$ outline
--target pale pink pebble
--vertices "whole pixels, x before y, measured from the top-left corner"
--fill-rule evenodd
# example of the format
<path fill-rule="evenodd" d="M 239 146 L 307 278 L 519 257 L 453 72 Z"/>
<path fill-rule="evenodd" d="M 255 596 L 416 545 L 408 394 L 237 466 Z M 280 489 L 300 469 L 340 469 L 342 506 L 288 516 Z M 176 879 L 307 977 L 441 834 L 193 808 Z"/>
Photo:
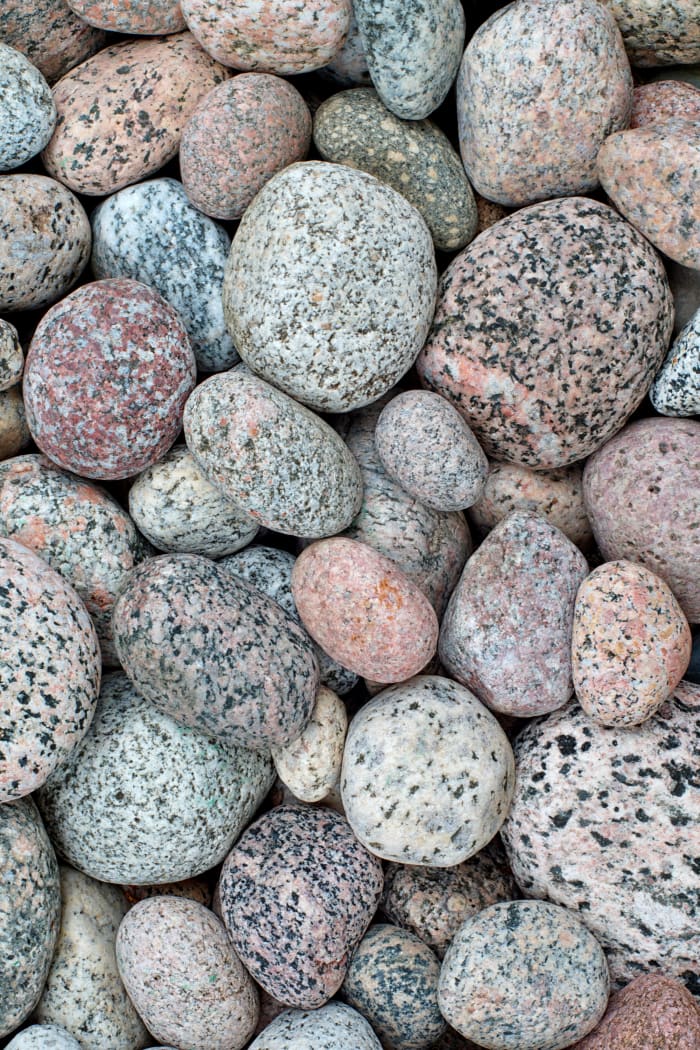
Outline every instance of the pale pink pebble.
<path fill-rule="evenodd" d="M 667 120 L 676 118 L 696 120 L 700 120 L 700 90 L 691 84 L 682 81 L 668 80 L 639 85 L 634 90 L 634 101 L 630 125 L 631 129 L 657 124 Z"/>
<path fill-rule="evenodd" d="M 0 37 L 4 42 L 25 54 L 44 76 L 49 83 L 53 83 L 74 67 L 88 58 L 104 46 L 106 38 L 105 33 L 89 25 L 76 15 L 64 0 L 4 0 L 0 10 Z"/>
<path fill-rule="evenodd" d="M 649 973 L 637 977 L 623 989 L 614 993 L 609 1002 L 606 1013 L 595 1029 L 585 1038 L 573 1046 L 570 1050 L 697 1050 L 700 1045 L 700 1012 L 697 1001 L 680 981 L 661 974 Z"/>
<path fill-rule="evenodd" d="M 185 22 L 178 0 L 121 0 L 69 0 L 69 7 L 87 23 L 98 28 L 114 32 L 136 35 L 166 35 L 176 33 L 185 29 Z"/>

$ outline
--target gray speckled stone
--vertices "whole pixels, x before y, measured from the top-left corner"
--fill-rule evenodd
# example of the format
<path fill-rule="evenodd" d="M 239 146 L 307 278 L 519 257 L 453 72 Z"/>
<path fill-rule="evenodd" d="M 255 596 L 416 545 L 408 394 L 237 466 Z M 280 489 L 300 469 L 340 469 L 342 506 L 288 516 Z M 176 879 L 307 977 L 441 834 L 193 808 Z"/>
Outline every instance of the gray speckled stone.
<path fill-rule="evenodd" d="M 0 392 L 4 391 L 17 384 L 21 377 L 24 365 L 24 355 L 17 331 L 9 322 L 0 318 Z"/>
<path fill-rule="evenodd" d="M 224 271 L 230 248 L 230 237 L 222 227 L 196 209 L 189 201 L 182 185 L 172 178 L 162 178 L 137 184 L 117 192 L 96 208 L 91 217 L 93 235 L 92 268 L 97 278 L 128 277 L 149 285 L 178 311 L 190 338 L 199 370 L 206 372 L 219 372 L 230 368 L 240 360 L 224 322 L 221 292 Z"/>
<path fill-rule="evenodd" d="M 652 385 L 650 392 L 650 399 L 657 412 L 669 416 L 691 416 L 700 414 L 700 308 L 694 314 L 674 341 L 664 362 Z"/>
<path fill-rule="evenodd" d="M 320 1009 L 311 1011 L 289 1010 L 276 1017 L 250 1046 L 249 1050 L 351 1050 L 381 1050 L 381 1044 L 365 1019 L 349 1006 L 332 1001 Z"/>
<path fill-rule="evenodd" d="M 57 117 L 56 109 L 49 86 L 40 72 L 23 54 L 7 44 L 0 42 L 0 172 L 9 171 L 23 164 L 42 150 L 51 137 Z"/>
<path fill-rule="evenodd" d="M 459 0 L 419 0 L 409 5 L 399 0 L 354 0 L 354 11 L 365 47 L 368 67 L 379 96 L 388 108 L 401 118 L 416 120 L 426 117 L 443 102 L 456 76 L 464 45 L 465 31 L 465 15 Z"/>
<path fill-rule="evenodd" d="M 368 172 L 400 193 L 420 212 L 429 228 L 437 249 L 454 250 L 465 246 L 476 233 L 478 219 L 475 199 L 459 157 L 442 130 L 429 121 L 404 122 L 389 111 L 373 89 L 360 88 L 335 94 L 321 105 L 314 118 L 314 142 L 323 159 Z"/>
<path fill-rule="evenodd" d="M 261 802 L 275 777 L 268 755 L 221 745 L 202 733 L 180 726 L 138 695 L 128 679 L 116 673 L 105 678 L 95 719 L 83 743 L 40 791 L 38 801 L 57 850 L 72 866 L 102 881 L 130 884 L 146 884 L 184 880 L 203 872 L 220 862 Z"/>
<path fill-rule="evenodd" d="M 85 1050 L 138 1050 L 149 1037 L 121 981 L 115 955 L 115 941 L 120 922 L 129 908 L 121 888 L 96 881 L 66 866 L 60 866 L 62 909 L 60 930 L 46 984 L 33 1016 L 38 1023 L 59 1025 L 70 1033 Z"/>
<path fill-rule="evenodd" d="M 422 216 L 396 191 L 365 172 L 323 162 L 293 164 L 267 182 L 245 213 L 233 243 L 223 285 L 224 316 L 242 358 L 254 372 L 310 407 L 321 411 L 342 412 L 370 403 L 382 395 L 412 366 L 427 334 L 435 306 L 436 270 L 432 240 Z"/>
<path fill-rule="evenodd" d="M 15 1036 L 6 1046 L 6 1050 L 81 1050 L 80 1045 L 72 1035 L 63 1028 L 55 1025 L 32 1025 Z"/>
<path fill-rule="evenodd" d="M 463 1035 L 492 1050 L 563 1050 L 593 1029 L 606 1010 L 610 980 L 605 956 L 599 943 L 576 916 L 564 908 L 538 901 L 520 901 L 495 903 L 467 921 L 459 929 L 444 959 L 439 982 L 439 1006 L 445 1018 Z"/>
<path fill-rule="evenodd" d="M 619 26 L 630 60 L 635 66 L 646 67 L 672 66 L 677 63 L 685 65 L 700 62 L 700 22 L 694 0 L 601 0 L 609 7 Z"/>
<path fill-rule="evenodd" d="M 29 1015 L 38 1001 L 49 969 L 60 922 L 60 895 L 58 867 L 53 849 L 34 802 L 28 797 L 17 802 L 0 805 L 0 988 L 0 1038 L 13 1032 Z"/>

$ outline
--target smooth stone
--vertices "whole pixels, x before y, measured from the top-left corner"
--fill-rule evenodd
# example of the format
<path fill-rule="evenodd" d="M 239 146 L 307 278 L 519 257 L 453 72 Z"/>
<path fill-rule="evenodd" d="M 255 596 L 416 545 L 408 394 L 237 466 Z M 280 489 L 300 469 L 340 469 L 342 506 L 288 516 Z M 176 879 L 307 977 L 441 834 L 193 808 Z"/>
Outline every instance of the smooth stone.
<path fill-rule="evenodd" d="M 6 320 L 0 319 L 0 393 L 17 384 L 21 378 L 24 365 L 24 354 L 16 328 Z"/>
<path fill-rule="evenodd" d="M 26 416 L 22 394 L 21 383 L 11 388 L 0 392 L 0 461 L 16 455 L 31 442 L 31 435 L 26 420 Z"/>
<path fill-rule="evenodd" d="M 238 363 L 239 357 L 225 325 L 221 300 L 221 286 L 231 240 L 226 230 L 192 206 L 182 185 L 174 179 L 161 178 L 128 187 L 112 195 L 93 211 L 91 218 L 93 232 L 92 269 L 96 278 L 121 277 L 131 278 L 152 287 L 177 311 L 188 333 L 199 369 L 205 372 L 225 371 Z"/>
<path fill-rule="evenodd" d="M 352 1008 L 339 1002 L 331 1002 L 319 1009 L 310 1011 L 288 1010 L 273 1020 L 251 1045 L 249 1050 L 350 1050 L 380 1050 L 381 1045 L 368 1022 Z"/>
<path fill-rule="evenodd" d="M 222 915 L 231 941 L 253 978 L 282 1004 L 308 1009 L 320 1008 L 339 990 L 346 973 L 351 955 L 364 934 L 374 914 L 382 888 L 382 864 L 358 842 L 345 819 L 329 809 L 288 804 L 271 810 L 247 829 L 224 863 L 219 884 Z"/>
<path fill-rule="evenodd" d="M 368 67 L 374 86 L 385 105 L 400 118 L 415 120 L 425 118 L 443 102 L 456 77 L 464 45 L 466 22 L 462 5 L 456 0 L 419 0 L 409 6 L 399 0 L 353 0 L 353 9 L 364 45 Z"/>
<path fill-rule="evenodd" d="M 522 209 L 485 231 L 452 262 L 442 276 L 433 328 L 416 364 L 423 385 L 447 398 L 457 407 L 490 457 L 539 469 L 566 467 L 594 452 L 621 427 L 643 399 L 667 351 L 673 322 L 673 303 L 661 259 L 635 229 L 609 207 L 589 198 L 577 197 L 546 202 Z"/>
<path fill-rule="evenodd" d="M 700 1013 L 695 999 L 680 982 L 660 974 L 650 973 L 638 976 L 623 989 L 614 993 L 610 1000 L 604 1017 L 590 1034 L 574 1046 L 572 1050 L 655 1050 L 660 1047 L 676 1050 L 695 1050 L 700 1044 Z"/>
<path fill-rule="evenodd" d="M 343 87 L 362 86 L 371 86 L 372 81 L 369 73 L 364 45 L 355 16 L 352 9 L 348 32 L 343 45 L 328 64 L 318 71 L 319 76 L 332 80 Z"/>
<path fill-rule="evenodd" d="M 653 383 L 649 394 L 651 402 L 656 411 L 667 416 L 687 416 L 700 415 L 700 309 L 698 309 L 675 339 L 664 362 Z"/>
<path fill-rule="evenodd" d="M 139 695 L 125 676 L 116 673 L 105 678 L 95 718 L 87 736 L 69 759 L 56 771 L 38 795 L 38 802 L 58 853 L 74 867 L 103 882 L 147 884 L 177 881 L 197 876 L 220 862 L 257 809 L 275 778 L 269 756 L 240 748 L 225 747 L 204 734 L 180 726 Z"/>
<path fill-rule="evenodd" d="M 389 111 L 371 88 L 358 88 L 333 95 L 320 106 L 314 117 L 314 143 L 323 159 L 368 172 L 403 195 L 422 215 L 430 231 L 436 248 L 449 251 L 464 247 L 475 235 L 477 224 L 476 203 L 460 159 L 442 130 L 428 120 L 409 122 L 401 120 Z"/>
<path fill-rule="evenodd" d="M 23 54 L 6 43 L 0 41 L 0 172 L 8 171 L 20 166 L 40 152 L 51 138 L 57 117 L 56 109 L 49 86 L 40 72 Z"/>
<path fill-rule="evenodd" d="M 126 899 L 118 887 L 99 882 L 62 864 L 59 868 L 62 906 L 60 930 L 46 984 L 33 1016 L 39 1023 L 59 1025 L 86 1047 L 107 1048 L 111 1050 L 138 1050 L 148 1039 L 148 1034 L 120 979 L 115 953 L 115 941 L 120 922 L 128 910 Z"/>
<path fill-rule="evenodd" d="M 344 412 L 371 403 L 387 391 L 412 366 L 427 336 L 434 309 L 437 277 L 432 239 L 422 216 L 399 193 L 367 173 L 325 162 L 308 162 L 287 167 L 264 186 L 243 217 L 232 246 L 223 286 L 224 316 L 242 359 L 256 374 L 317 411 Z"/>
<path fill-rule="evenodd" d="M 89 24 L 101 29 L 124 34 L 153 36 L 177 33 L 185 29 L 185 22 L 180 6 L 179 0 L 144 0 L 137 4 L 125 4 L 119 0 L 69 0 L 69 5 L 73 11 Z"/>
<path fill-rule="evenodd" d="M 513 791 L 514 773 L 513 752 L 503 731 L 491 713 L 465 687 L 440 676 L 420 676 L 385 690 L 363 707 L 350 724 L 344 754 L 341 780 L 342 797 L 348 821 L 357 836 L 372 852 L 386 860 L 429 867 L 452 867 L 474 855 L 493 838 L 506 816 Z"/>
<path fill-rule="evenodd" d="M 700 90 L 691 84 L 672 80 L 637 85 L 634 90 L 634 101 L 630 125 L 630 129 L 649 126 L 672 119 L 700 120 Z"/>
<path fill-rule="evenodd" d="M 67 1030 L 55 1025 L 33 1025 L 19 1032 L 6 1046 L 6 1050 L 81 1050 L 80 1044 Z"/>
<path fill-rule="evenodd" d="M 347 730 L 347 714 L 342 700 L 330 690 L 321 685 L 318 691 L 310 719 L 299 738 L 284 747 L 272 747 L 271 752 L 278 776 L 298 800 L 311 803 L 323 800 L 332 789 L 340 775 L 344 743 Z"/>
<path fill-rule="evenodd" d="M 539 901 L 522 900 L 493 904 L 462 924 L 447 952 L 441 969 L 438 994 L 441 1011 L 450 1024 L 466 1037 L 491 1050 L 562 1050 L 592 1030 L 604 1014 L 608 1001 L 610 980 L 605 955 L 599 943 L 574 914 L 562 907 Z"/>
<path fill-rule="evenodd" d="M 694 0 L 610 0 L 601 0 L 609 7 L 619 26 L 630 61 L 633 65 L 643 68 L 650 67 L 671 66 L 677 63 L 688 64 L 700 62 L 700 26 Z"/>
<path fill-rule="evenodd" d="M 105 33 L 92 27 L 76 16 L 64 0 L 5 0 L 0 11 L 0 37 L 7 44 L 22 52 L 52 85 L 72 68 L 88 58 L 104 46 L 106 39 Z"/>
<path fill-rule="evenodd" d="M 612 13 L 594 0 L 565 0 L 553 6 L 548 0 L 519 0 L 494 14 L 475 31 L 464 53 L 457 82 L 457 108 L 461 156 L 471 184 L 483 196 L 504 205 L 520 207 L 541 200 L 586 193 L 598 187 L 596 159 L 600 147 L 610 134 L 628 126 L 633 100 L 633 83 L 628 59 Z"/>

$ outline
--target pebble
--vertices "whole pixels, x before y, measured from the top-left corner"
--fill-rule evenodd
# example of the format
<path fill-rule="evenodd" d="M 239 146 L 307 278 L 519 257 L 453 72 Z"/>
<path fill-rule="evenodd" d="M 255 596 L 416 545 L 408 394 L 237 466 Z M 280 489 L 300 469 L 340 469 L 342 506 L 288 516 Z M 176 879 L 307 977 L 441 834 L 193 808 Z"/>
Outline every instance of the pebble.
<path fill-rule="evenodd" d="M 700 308 L 693 315 L 673 343 L 665 360 L 652 385 L 649 396 L 653 406 L 659 413 L 669 416 L 687 416 L 700 415 Z"/>
<path fill-rule="evenodd" d="M 58 115 L 56 129 L 42 156 L 46 172 L 76 192 L 90 196 L 111 194 L 154 173 L 177 154 L 184 125 L 200 98 L 228 76 L 227 71 L 201 49 L 190 33 L 182 33 L 162 38 L 129 40 L 106 47 L 64 76 L 53 89 Z"/>
<path fill-rule="evenodd" d="M 5 391 L 18 383 L 22 375 L 24 364 L 24 354 L 16 328 L 6 320 L 0 319 L 0 392 Z"/>
<path fill-rule="evenodd" d="M 183 898 L 155 897 L 136 904 L 121 922 L 116 943 L 117 964 L 127 991 L 152 1034 L 161 1041 L 204 1050 L 241 1050 L 253 1033 L 258 1019 L 258 998 L 254 984 L 235 952 L 220 921 L 203 905 Z"/>
<path fill-rule="evenodd" d="M 224 863 L 219 884 L 222 914 L 231 941 L 251 975 L 267 992 L 286 1005 L 312 1010 L 323 1005 L 340 989 L 353 952 L 365 932 L 376 909 L 382 887 L 382 864 L 359 843 L 344 818 L 329 809 L 300 806 L 279 806 L 266 814 L 247 829 Z"/>
<path fill-rule="evenodd" d="M 6 1050 L 81 1050 L 80 1044 L 67 1030 L 55 1025 L 33 1025 L 19 1032 L 6 1046 Z"/>
<path fill-rule="evenodd" d="M 333 95 L 320 106 L 314 118 L 314 144 L 323 159 L 368 172 L 400 193 L 420 212 L 430 231 L 436 248 L 449 251 L 464 247 L 475 235 L 477 223 L 476 203 L 460 159 L 443 131 L 428 120 L 410 122 L 399 119 L 383 104 L 375 91 L 369 88 L 358 88 Z"/>
<path fill-rule="evenodd" d="M 341 769 L 344 743 L 347 730 L 347 714 L 342 700 L 328 688 L 321 686 L 318 691 L 310 719 L 299 738 L 284 747 L 272 747 L 271 752 L 277 774 L 297 799 L 310 803 L 322 801 L 333 788 L 339 777 Z"/>
<path fill-rule="evenodd" d="M 291 164 L 306 158 L 311 140 L 312 121 L 308 107 L 297 89 L 286 80 L 266 73 L 239 74 L 215 88 L 200 101 L 184 128 L 180 150 L 180 169 L 184 187 L 191 202 L 204 213 L 217 219 L 240 219 L 256 194 L 271 177 Z"/>
<path fill-rule="evenodd" d="M 573 704 L 525 727 L 514 743 L 518 773 L 513 803 L 501 832 L 515 877 L 523 895 L 548 899 L 577 913 L 605 948 L 611 972 L 617 987 L 650 970 L 672 977 L 683 977 L 698 992 L 697 961 L 700 949 L 696 865 L 691 844 L 698 836 L 699 793 L 696 773 L 700 752 L 697 704 L 687 703 L 678 689 L 674 697 L 642 725 L 623 729 L 603 727 L 593 723 L 579 706 Z"/>
<path fill-rule="evenodd" d="M 636 128 L 649 126 L 677 118 L 695 120 L 700 120 L 700 90 L 690 84 L 678 81 L 669 80 L 638 85 L 634 90 L 634 103 L 629 128 Z"/>
<path fill-rule="evenodd" d="M 540 200 L 590 192 L 599 186 L 595 160 L 602 143 L 612 133 L 628 126 L 633 100 L 633 83 L 628 59 L 612 13 L 594 0 L 569 0 L 554 7 L 546 0 L 518 0 L 505 11 L 497 11 L 475 31 L 464 53 L 457 82 L 457 107 L 460 148 L 467 175 L 474 188 L 485 197 L 501 204 L 519 207 Z"/>
<path fill-rule="evenodd" d="M 258 807 L 273 782 L 273 767 L 268 755 L 222 745 L 202 733 L 182 727 L 141 697 L 122 674 L 105 677 L 95 718 L 85 739 L 36 796 L 53 842 L 59 854 L 75 868 L 101 881 L 125 884 L 148 884 L 183 880 L 198 875 L 220 862 Z"/>
<path fill-rule="evenodd" d="M 11 388 L 0 392 L 0 461 L 14 456 L 29 444 L 31 437 L 26 420 L 26 416 L 22 394 L 21 383 Z"/>
<path fill-rule="evenodd" d="M 146 0 L 137 4 L 125 4 L 117 0 L 70 0 L 70 6 L 74 12 L 89 24 L 108 31 L 125 34 L 152 36 L 177 33 L 185 29 L 185 21 L 180 8 L 179 0 Z"/>
<path fill-rule="evenodd" d="M 565 535 L 540 516 L 528 511 L 514 511 L 495 527 L 467 563 L 453 594 L 440 627 L 439 656 L 445 668 L 459 681 L 470 688 L 491 710 L 520 718 L 544 714 L 563 706 L 572 695 L 571 639 L 576 592 L 588 573 L 587 560 Z"/>
<path fill-rule="evenodd" d="M 513 792 L 514 768 L 511 746 L 495 718 L 468 689 L 446 678 L 431 675 L 418 677 L 383 691 L 359 711 L 350 725 L 345 746 L 341 780 L 342 797 L 348 821 L 361 842 L 376 855 L 395 862 L 445 868 L 463 862 L 483 848 L 497 832 L 507 814 Z"/>
<path fill-rule="evenodd" d="M 663 4 L 649 3 L 644 0 L 603 0 L 614 16 L 620 29 L 630 61 L 633 65 L 643 68 L 695 63 L 700 62 L 700 28 L 693 5 L 685 0 L 665 0 Z"/>
<path fill-rule="evenodd" d="M 209 482 L 186 447 L 178 445 L 166 453 L 164 457 L 137 477 L 129 491 L 129 513 L 140 531 L 157 549 L 164 552 L 197 554 L 214 559 L 231 554 L 248 545 L 257 535 L 259 526 Z"/>
<path fill-rule="evenodd" d="M 40 152 L 45 147 L 52 135 L 57 116 L 56 109 L 49 86 L 39 70 L 19 51 L 5 43 L 0 42 L 0 171 L 5 172 L 20 166 Z"/>
<path fill-rule="evenodd" d="M 371 86 L 372 82 L 367 65 L 364 44 L 352 9 L 348 32 L 342 47 L 328 64 L 318 71 L 319 75 L 323 78 L 327 78 L 344 87 L 359 86 Z"/>
<path fill-rule="evenodd" d="M 22 52 L 51 84 L 103 47 L 106 40 L 105 33 L 90 26 L 75 14 L 64 0 L 5 0 L 0 13 L 0 38 L 7 44 Z"/>
<path fill-rule="evenodd" d="M 349 1006 L 338 1002 L 331 1002 L 319 1009 L 308 1011 L 288 1010 L 272 1021 L 250 1046 L 248 1050 L 350 1050 L 380 1050 L 381 1044 L 365 1019 Z"/>
<path fill-rule="evenodd" d="M 54 180 L 41 175 L 23 173 L 0 177 L 0 306 L 0 310 L 10 312 L 45 307 L 65 295 L 78 279 L 89 259 L 91 243 L 90 223 L 80 202 L 69 190 Z"/>
<path fill-rule="evenodd" d="M 120 922 L 129 908 L 119 887 L 99 882 L 62 864 L 59 868 L 62 906 L 60 930 L 47 980 L 33 1018 L 42 1024 L 58 1025 L 88 1047 L 108 1047 L 112 1050 L 135 1050 L 147 1041 L 148 1035 L 125 989 L 119 974 L 115 953 L 115 941 Z"/>
<path fill-rule="evenodd" d="M 344 537 L 334 537 L 311 544 L 298 556 L 292 575 L 292 594 L 302 622 L 314 640 L 337 661 L 359 675 L 384 683 L 401 681 L 419 672 L 434 655 L 438 636 L 437 617 L 427 598 L 409 578 L 389 559 L 361 542 Z"/>
<path fill-rule="evenodd" d="M 624 217 L 640 231 L 656 248 L 684 266 L 700 270 L 700 214 L 697 203 L 700 180 L 700 119 L 694 121 L 674 118 L 655 125 L 620 132 L 607 138 L 598 155 L 598 169 L 600 181 L 608 196 Z"/>
<path fill-rule="evenodd" d="M 493 904 L 462 924 L 447 952 L 441 968 L 438 993 L 440 1009 L 450 1024 L 466 1037 L 494 1050 L 561 1050 L 591 1031 L 605 1012 L 609 994 L 609 974 L 604 952 L 596 939 L 573 913 L 564 908 L 540 901 L 522 900 Z"/>
<path fill-rule="evenodd" d="M 441 279 L 433 328 L 417 362 L 421 383 L 455 403 L 489 457 L 539 469 L 568 466 L 595 451 L 620 428 L 645 395 L 668 349 L 673 321 L 673 305 L 665 273 L 657 253 L 623 218 L 606 206 L 586 197 L 549 201 L 520 210 L 485 231 L 449 265 Z"/>
<path fill-rule="evenodd" d="M 700 421 L 648 418 L 631 423 L 589 460 L 584 470 L 584 499 L 598 546 L 606 561 L 624 559 L 640 563 L 660 577 L 669 585 L 690 623 L 700 623 L 700 579 L 697 572 L 700 556 L 700 473 Z"/>
<path fill-rule="evenodd" d="M 93 242 L 91 264 L 95 278 L 123 277 L 135 279 L 154 289 L 177 311 L 190 339 L 199 370 L 205 372 L 225 371 L 238 363 L 239 357 L 225 325 L 221 300 L 221 285 L 231 242 L 228 232 L 192 206 L 182 185 L 172 178 L 159 178 L 128 187 L 107 198 L 91 215 Z"/>
<path fill-rule="evenodd" d="M 108 480 L 130 477 L 158 460 L 173 444 L 181 427 L 184 405 L 196 382 L 196 364 L 186 331 L 175 310 L 157 293 L 136 281 L 121 278 L 95 282 L 79 288 L 49 310 L 38 325 L 29 348 L 24 376 L 24 394 L 28 425 L 38 447 L 59 466 L 85 477 Z"/>
<path fill-rule="evenodd" d="M 382 101 L 397 117 L 413 120 L 425 118 L 443 103 L 457 74 L 465 40 L 465 16 L 460 0 L 420 0 L 408 8 L 399 0 L 353 0 L 353 9 L 365 48 L 367 63 L 372 80 Z"/>
<path fill-rule="evenodd" d="M 657 1050 L 660 1046 L 671 1050 L 695 1050 L 700 1044 L 700 1015 L 696 1001 L 681 982 L 654 972 L 636 977 L 626 988 L 614 993 L 610 1000 L 606 1013 L 596 1028 L 571 1050 Z"/>
<path fill-rule="evenodd" d="M 34 802 L 29 797 L 0 806 L 0 984 L 2 991 L 0 1002 L 0 1038 L 10 1034 L 29 1017 L 39 1000 L 49 969 L 60 923 L 60 893 L 58 867 L 53 849 Z"/>
<path fill-rule="evenodd" d="M 425 340 L 433 316 L 437 278 L 432 239 L 422 216 L 398 192 L 366 173 L 323 161 L 291 165 L 268 182 L 245 213 L 232 246 L 223 286 L 224 315 L 241 357 L 255 373 L 315 410 L 343 413 L 378 399 L 412 366 Z"/>
<path fill-rule="evenodd" d="M 187 403 L 184 416 L 185 441 L 206 478 L 256 522 L 285 535 L 314 538 L 337 533 L 349 525 L 359 509 L 362 497 L 362 480 L 356 460 L 332 428 L 317 415 L 281 391 L 249 373 L 239 370 L 213 376 L 197 387 Z"/>

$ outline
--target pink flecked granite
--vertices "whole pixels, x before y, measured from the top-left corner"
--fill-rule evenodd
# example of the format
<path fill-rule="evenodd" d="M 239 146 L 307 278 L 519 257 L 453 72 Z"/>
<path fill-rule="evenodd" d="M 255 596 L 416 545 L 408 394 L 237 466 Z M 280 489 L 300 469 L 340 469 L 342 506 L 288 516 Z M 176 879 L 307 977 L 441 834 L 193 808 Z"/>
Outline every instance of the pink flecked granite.
<path fill-rule="evenodd" d="M 700 90 L 692 84 L 676 80 L 668 80 L 639 85 L 634 89 L 634 102 L 629 128 L 636 128 L 648 126 L 678 118 L 683 119 L 700 120 Z"/>
<path fill-rule="evenodd" d="M 140 0 L 136 3 L 120 0 L 69 0 L 70 8 L 90 25 L 113 32 L 136 35 L 166 35 L 176 33 L 185 29 L 185 22 L 180 6 L 179 0 Z"/>
<path fill-rule="evenodd" d="M 5 0 L 0 11 L 0 37 L 4 42 L 25 54 L 47 79 L 49 83 L 53 83 L 78 64 L 84 61 L 105 45 L 105 33 L 90 26 L 75 14 L 64 0 Z"/>
<path fill-rule="evenodd" d="M 596 1028 L 585 1038 L 573 1046 L 570 1050 L 696 1050 L 700 1045 L 700 1012 L 697 1001 L 680 981 L 657 973 L 649 973 L 638 977 L 611 997 L 606 1013 Z"/>

